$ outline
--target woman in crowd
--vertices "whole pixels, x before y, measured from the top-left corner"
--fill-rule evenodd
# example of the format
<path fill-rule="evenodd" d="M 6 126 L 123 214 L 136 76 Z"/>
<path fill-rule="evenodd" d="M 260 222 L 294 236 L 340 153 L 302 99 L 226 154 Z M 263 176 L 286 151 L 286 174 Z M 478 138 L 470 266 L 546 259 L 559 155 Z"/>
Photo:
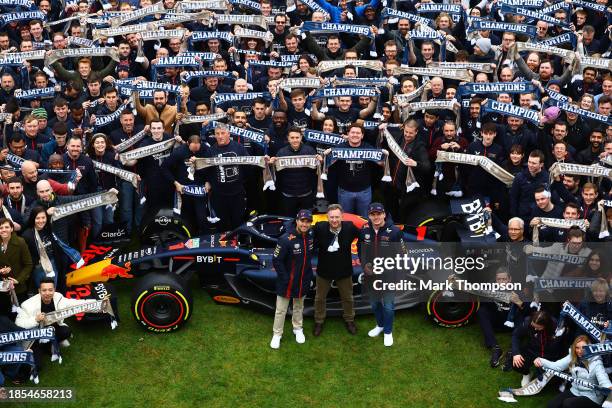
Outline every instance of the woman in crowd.
<path fill-rule="evenodd" d="M 8 280 L 13 283 L 16 296 L 18 301 L 21 302 L 27 299 L 28 285 L 33 266 L 31 256 L 26 243 L 23 239 L 15 234 L 13 222 L 7 218 L 0 218 L 0 278 L 3 280 Z M 11 300 L 9 292 L 0 293 L 0 314 L 8 315 L 12 311 Z"/>
<path fill-rule="evenodd" d="M 569 372 L 574 379 L 582 380 L 601 387 L 612 388 L 612 384 L 609 379 L 601 359 L 598 355 L 590 358 L 584 358 L 584 347 L 590 344 L 589 338 L 584 335 L 579 335 L 573 342 L 569 354 L 559 360 L 551 361 L 540 356 L 534 360 L 534 365 L 539 368 L 552 369 L 559 371 L 569 370 Z M 547 403 L 547 408 L 581 408 L 600 407 L 604 399 L 604 395 L 596 390 L 577 383 L 572 383 L 571 386 L 566 386 L 563 392 Z"/>
<path fill-rule="evenodd" d="M 41 280 L 45 277 L 52 277 L 57 287 L 57 277 L 59 273 L 55 259 L 58 255 L 60 250 L 53 237 L 52 228 L 50 221 L 50 217 L 46 212 L 45 208 L 38 206 L 32 210 L 28 224 L 28 229 L 24 232 L 23 236 L 28 246 L 32 259 L 34 267 L 32 277 L 34 289 L 38 288 Z"/>

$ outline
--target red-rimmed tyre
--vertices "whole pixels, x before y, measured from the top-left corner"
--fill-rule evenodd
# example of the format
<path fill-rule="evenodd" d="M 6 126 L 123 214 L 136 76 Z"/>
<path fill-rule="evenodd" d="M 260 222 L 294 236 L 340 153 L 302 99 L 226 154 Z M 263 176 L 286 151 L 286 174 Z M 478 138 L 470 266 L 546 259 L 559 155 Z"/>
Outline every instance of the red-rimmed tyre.
<path fill-rule="evenodd" d="M 478 297 L 473 295 L 455 292 L 438 291 L 434 291 L 430 296 L 427 303 L 427 315 L 437 325 L 448 328 L 454 328 L 461 327 L 469 323 L 471 319 L 475 316 L 480 304 Z"/>
<path fill-rule="evenodd" d="M 132 311 L 136 320 L 149 331 L 159 333 L 166 333 L 174 331 L 182 327 L 191 316 L 193 308 L 193 303 L 191 294 L 186 284 L 177 277 L 168 273 L 151 273 L 142 277 L 134 287 L 132 299 Z"/>

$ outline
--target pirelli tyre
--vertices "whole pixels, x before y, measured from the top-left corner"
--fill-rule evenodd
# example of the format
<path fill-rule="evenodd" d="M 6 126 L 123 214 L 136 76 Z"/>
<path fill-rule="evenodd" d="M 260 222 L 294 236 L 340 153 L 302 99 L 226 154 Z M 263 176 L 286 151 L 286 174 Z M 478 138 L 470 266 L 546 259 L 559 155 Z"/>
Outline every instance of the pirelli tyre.
<path fill-rule="evenodd" d="M 467 325 L 474 317 L 480 305 L 479 298 L 473 295 L 463 293 L 443 291 L 433 291 L 427 302 L 427 315 L 437 325 L 448 328 L 457 328 Z"/>
<path fill-rule="evenodd" d="M 177 330 L 184 325 L 191 316 L 193 308 L 192 296 L 186 284 L 177 276 L 167 273 L 149 273 L 138 280 L 133 290 L 132 303 L 132 311 L 136 320 L 149 331 L 157 333 L 165 333 Z"/>

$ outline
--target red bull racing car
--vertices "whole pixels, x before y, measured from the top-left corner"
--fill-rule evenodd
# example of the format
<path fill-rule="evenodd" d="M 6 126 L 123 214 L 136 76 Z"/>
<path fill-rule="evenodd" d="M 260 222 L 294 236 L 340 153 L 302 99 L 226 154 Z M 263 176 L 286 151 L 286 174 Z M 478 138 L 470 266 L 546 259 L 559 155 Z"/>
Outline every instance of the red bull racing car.
<path fill-rule="evenodd" d="M 145 228 L 143 241 L 152 244 L 130 251 L 118 233 L 109 233 L 110 240 L 92 245 L 82 254 L 86 265 L 67 274 L 68 298 L 97 298 L 105 296 L 112 288 L 110 282 L 120 279 L 134 279 L 131 309 L 135 319 L 151 332 L 171 332 L 183 326 L 192 315 L 193 305 L 189 283 L 193 274 L 197 274 L 201 286 L 217 304 L 245 306 L 273 314 L 276 300 L 275 287 L 276 273 L 272 264 L 273 251 L 277 240 L 285 231 L 286 223 L 293 221 L 285 217 L 265 215 L 256 216 L 231 232 L 192 237 L 180 219 L 169 212 L 159 214 L 152 223 Z M 452 327 L 460 326 L 466 323 L 478 307 L 477 298 L 465 303 L 436 303 L 435 293 L 423 300 L 423 292 L 406 291 L 396 296 L 396 309 L 405 309 L 428 301 L 428 313 L 440 324 Z M 401 226 L 407 242 L 437 242 L 453 220 L 448 217 L 430 218 L 416 226 Z M 368 297 L 361 292 L 362 271 L 357 255 L 357 245 L 353 243 L 353 274 L 355 309 L 357 314 L 371 313 Z M 332 290 L 328 297 L 327 311 L 330 316 L 343 314 L 338 292 Z M 304 313 L 308 316 L 314 314 L 314 281 L 306 297 Z M 360 228 L 366 221 L 358 216 L 345 214 L 345 218 Z M 326 220 L 326 214 L 314 215 L 314 222 Z M 100 315 L 92 315 L 93 320 Z"/>

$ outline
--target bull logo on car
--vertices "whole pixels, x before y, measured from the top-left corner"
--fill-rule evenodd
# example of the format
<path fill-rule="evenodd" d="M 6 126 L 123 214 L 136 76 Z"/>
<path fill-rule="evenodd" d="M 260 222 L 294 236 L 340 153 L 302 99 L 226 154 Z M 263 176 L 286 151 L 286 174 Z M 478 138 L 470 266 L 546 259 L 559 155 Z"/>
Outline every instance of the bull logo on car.
<path fill-rule="evenodd" d="M 111 264 L 105 267 L 101 272 L 101 276 L 106 276 L 109 280 L 119 278 L 125 278 L 129 279 L 134 277 L 134 275 L 130 274 L 131 266 L 131 262 L 125 262 L 124 267 L 117 265 Z"/>

